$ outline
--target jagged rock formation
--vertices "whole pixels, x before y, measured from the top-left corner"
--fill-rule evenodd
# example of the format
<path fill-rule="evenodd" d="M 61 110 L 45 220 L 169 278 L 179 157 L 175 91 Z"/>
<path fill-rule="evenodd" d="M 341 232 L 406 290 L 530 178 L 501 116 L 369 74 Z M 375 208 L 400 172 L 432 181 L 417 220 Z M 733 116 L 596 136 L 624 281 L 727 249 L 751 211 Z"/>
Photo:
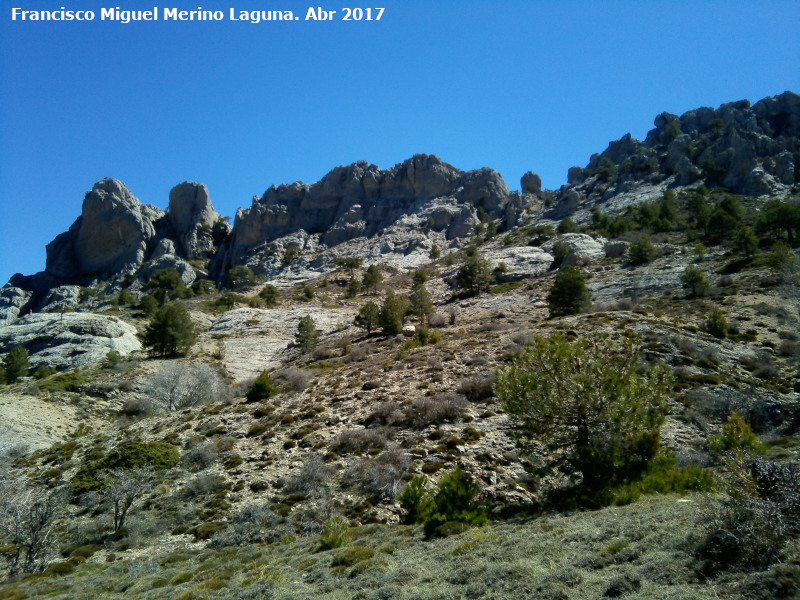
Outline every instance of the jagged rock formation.
<path fill-rule="evenodd" d="M 659 196 L 669 187 L 684 186 L 702 181 L 710 186 L 725 186 L 735 193 L 757 196 L 786 194 L 792 186 L 800 183 L 800 96 L 789 91 L 777 96 L 764 99 L 751 106 L 747 100 L 725 104 L 717 109 L 699 108 L 679 116 L 664 112 L 655 119 L 655 129 L 650 131 L 642 143 L 629 134 L 610 144 L 604 152 L 592 156 L 586 168 L 574 167 L 569 171 L 568 182 L 556 195 L 558 202 L 546 215 L 553 219 L 560 219 L 583 206 L 612 202 L 607 208 L 611 211 Z"/>
<path fill-rule="evenodd" d="M 84 198 L 82 213 L 68 231 L 57 236 L 47 247 L 46 272 L 60 279 L 69 280 L 88 275 L 109 275 L 134 269 L 144 261 L 150 244 L 156 236 L 156 222 L 164 216 L 164 212 L 152 206 L 141 204 L 121 181 L 107 178 L 95 184 Z"/>
<path fill-rule="evenodd" d="M 450 240 L 471 235 L 475 209 L 481 208 L 493 218 L 504 217 L 510 194 L 506 185 L 498 173 L 489 168 L 463 173 L 435 156 L 417 155 L 403 163 L 384 171 L 364 161 L 334 169 L 320 181 L 310 185 L 298 183 L 269 188 L 260 199 L 255 199 L 251 208 L 237 212 L 231 236 L 214 262 L 212 269 L 218 276 L 233 265 L 242 263 L 249 253 L 271 241 L 302 230 L 310 234 L 319 234 L 319 244 L 330 247 L 355 238 L 371 238 L 410 216 L 417 216 L 427 230 L 443 233 Z M 418 230 L 419 222 L 407 223 Z"/>
<path fill-rule="evenodd" d="M 74 313 L 52 314 L 41 313 L 27 315 L 0 329 L 0 348 L 9 349 L 20 345 L 28 351 L 30 365 L 33 370 L 42 366 L 49 366 L 60 370 L 84 366 L 101 362 L 110 350 L 116 350 L 122 357 L 142 348 L 134 327 L 114 317 L 84 313 Z"/>
<path fill-rule="evenodd" d="M 184 182 L 172 188 L 169 195 L 169 209 L 167 215 L 179 243 L 181 255 L 190 258 L 201 256 L 210 256 L 216 251 L 212 230 L 220 217 L 211 204 L 208 188 L 203 184 L 188 182 Z"/>

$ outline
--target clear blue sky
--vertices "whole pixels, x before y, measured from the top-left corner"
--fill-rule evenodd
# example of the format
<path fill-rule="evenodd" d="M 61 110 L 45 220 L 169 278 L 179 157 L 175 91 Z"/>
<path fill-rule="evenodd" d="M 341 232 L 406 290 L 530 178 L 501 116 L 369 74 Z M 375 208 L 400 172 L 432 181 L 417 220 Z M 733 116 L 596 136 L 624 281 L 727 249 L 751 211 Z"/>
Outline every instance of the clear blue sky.
<path fill-rule="evenodd" d="M 381 21 L 339 21 L 345 3 L 250 0 L 115 0 L 2 0 L 0 12 L 0 286 L 15 272 L 33 273 L 45 267 L 45 244 L 68 227 L 80 213 L 84 193 L 101 177 L 118 177 L 142 201 L 166 209 L 170 187 L 185 180 L 207 183 L 216 209 L 229 217 L 272 184 L 317 181 L 334 166 L 364 159 L 386 169 L 416 153 L 434 153 L 463 171 L 486 166 L 499 170 L 511 189 L 518 189 L 520 176 L 530 169 L 540 174 L 547 189 L 565 184 L 568 167 L 587 164 L 590 155 L 629 132 L 641 140 L 662 110 L 675 113 L 747 98 L 754 101 L 790 90 L 800 93 L 800 1 L 556 1 L 382 0 L 371 5 L 385 7 Z M 225 21 L 124 23 L 99 20 L 101 8 L 144 9 L 152 7 L 223 10 Z M 95 10 L 95 22 L 26 22 L 10 20 L 12 6 L 33 10 Z M 253 23 L 228 21 L 230 7 L 240 10 L 295 10 L 301 21 Z M 308 6 L 338 10 L 334 21 L 304 21 Z"/>

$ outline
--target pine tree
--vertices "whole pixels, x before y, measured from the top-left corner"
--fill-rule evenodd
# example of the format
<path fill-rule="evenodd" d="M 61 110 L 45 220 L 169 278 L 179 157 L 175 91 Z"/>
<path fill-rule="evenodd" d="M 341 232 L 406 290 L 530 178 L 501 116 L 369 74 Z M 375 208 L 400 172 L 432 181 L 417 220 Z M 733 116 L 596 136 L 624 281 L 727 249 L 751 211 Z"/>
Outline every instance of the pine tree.
<path fill-rule="evenodd" d="M 184 354 L 196 341 L 195 327 L 186 310 L 180 305 L 171 303 L 157 310 L 154 314 L 143 335 L 143 346 L 150 348 L 153 354 L 161 356 Z"/>
<path fill-rule="evenodd" d="M 354 321 L 354 324 L 358 327 L 366 329 L 369 335 L 372 331 L 380 325 L 380 309 L 374 302 L 370 301 L 361 308 Z"/>
<path fill-rule="evenodd" d="M 591 296 L 586 287 L 584 276 L 576 266 L 566 266 L 557 273 L 554 284 L 547 296 L 547 302 L 551 316 L 561 316 L 579 313 L 582 309 L 591 305 Z"/>
<path fill-rule="evenodd" d="M 490 263 L 480 254 L 475 246 L 470 246 L 466 251 L 466 258 L 456 274 L 456 282 L 459 288 L 464 289 L 468 295 L 476 295 L 483 291 L 488 290 L 494 280 L 492 269 Z"/>
<path fill-rule="evenodd" d="M 314 319 L 309 315 L 307 315 L 300 320 L 295 337 L 295 342 L 302 350 L 306 352 L 316 347 L 319 342 L 319 334 Z"/>

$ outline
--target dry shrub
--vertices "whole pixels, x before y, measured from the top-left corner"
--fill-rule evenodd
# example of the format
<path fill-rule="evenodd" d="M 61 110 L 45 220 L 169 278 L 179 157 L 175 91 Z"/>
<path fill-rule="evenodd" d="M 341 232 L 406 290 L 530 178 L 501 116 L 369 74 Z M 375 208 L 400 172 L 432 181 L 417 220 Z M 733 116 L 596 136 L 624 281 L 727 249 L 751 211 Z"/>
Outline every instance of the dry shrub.
<path fill-rule="evenodd" d="M 347 470 L 346 478 L 357 486 L 366 494 L 385 499 L 394 500 L 403 485 L 403 476 L 411 463 L 410 457 L 404 453 L 396 446 L 392 446 L 376 457 L 370 458 L 356 459 Z"/>
<path fill-rule="evenodd" d="M 365 420 L 365 424 L 372 424 L 384 426 L 392 426 L 402 422 L 404 417 L 400 406 L 397 402 L 389 401 L 380 404 L 374 408 L 372 412 Z"/>
<path fill-rule="evenodd" d="M 200 443 L 195 443 L 182 455 L 181 460 L 182 464 L 190 471 L 195 472 L 201 471 L 213 465 L 219 459 L 219 450 L 216 443 L 210 442 L 202 442 Z"/>
<path fill-rule="evenodd" d="M 373 429 L 348 429 L 341 433 L 330 445 L 331 450 L 338 453 L 357 452 L 361 452 L 376 448 L 381 448 L 385 447 L 391 436 L 390 430 L 386 428 L 382 427 Z"/>
<path fill-rule="evenodd" d="M 467 398 L 471 402 L 480 402 L 492 397 L 494 393 L 495 375 L 493 371 L 487 374 L 479 374 L 467 379 L 461 381 L 458 385 L 456 391 Z"/>
<path fill-rule="evenodd" d="M 331 347 L 327 346 L 320 346 L 315 348 L 312 354 L 313 359 L 318 361 L 321 360 L 326 360 L 333 357 L 335 353 Z"/>
<path fill-rule="evenodd" d="M 315 492 L 327 481 L 332 477 L 335 471 L 331 466 L 326 464 L 324 458 L 321 454 L 311 454 L 305 461 L 299 474 L 291 477 L 285 483 L 284 490 L 288 493 L 292 493 L 303 492 L 307 494 L 311 494 Z"/>
<path fill-rule="evenodd" d="M 345 363 L 358 362 L 365 360 L 366 358 L 375 353 L 376 350 L 374 345 L 369 343 L 359 343 L 361 344 L 354 345 L 351 350 L 343 359 Z"/>
<path fill-rule="evenodd" d="M 306 388 L 313 375 L 308 371 L 292 367 L 290 367 L 272 374 L 272 378 L 275 384 L 283 391 L 301 391 Z"/>
<path fill-rule="evenodd" d="M 215 474 L 201 473 L 187 483 L 185 489 L 185 494 L 189 497 L 202 497 L 217 493 L 227 489 L 231 486 L 223 475 Z"/>
<path fill-rule="evenodd" d="M 464 395 L 448 392 L 431 397 L 422 397 L 413 401 L 406 414 L 406 420 L 416 427 L 425 427 L 445 421 L 456 421 L 462 417 L 463 410 L 469 405 Z"/>
<path fill-rule="evenodd" d="M 128 417 L 143 417 L 152 414 L 156 411 L 154 404 L 149 398 L 131 398 L 125 401 L 121 409 L 121 414 Z"/>
<path fill-rule="evenodd" d="M 428 323 L 430 327 L 437 328 L 441 328 L 445 327 L 448 323 L 448 316 L 441 313 L 435 313 L 428 318 Z"/>

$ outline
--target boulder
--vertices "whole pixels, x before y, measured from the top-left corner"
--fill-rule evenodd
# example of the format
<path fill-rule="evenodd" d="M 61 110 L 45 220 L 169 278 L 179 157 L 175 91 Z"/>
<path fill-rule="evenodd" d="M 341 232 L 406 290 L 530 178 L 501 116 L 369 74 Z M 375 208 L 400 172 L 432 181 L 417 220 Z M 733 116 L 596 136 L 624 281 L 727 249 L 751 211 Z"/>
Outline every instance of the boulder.
<path fill-rule="evenodd" d="M 0 329 L 0 350 L 4 353 L 17 346 L 22 346 L 28 351 L 30 364 L 33 369 L 45 366 L 63 370 L 96 364 L 104 360 L 109 351 L 114 350 L 125 356 L 142 348 L 134 327 L 114 317 L 84 313 L 39 313 L 26 315 L 15 322 Z"/>
<path fill-rule="evenodd" d="M 504 265 L 504 269 L 496 271 L 496 277 L 498 281 L 503 282 L 519 281 L 546 273 L 553 261 L 553 255 L 540 248 L 529 246 L 520 246 L 494 249 L 484 252 L 484 257 L 492 264 L 498 266 Z"/>
<path fill-rule="evenodd" d="M 568 233 L 547 241 L 541 248 L 551 253 L 554 244 L 560 242 L 565 244 L 580 258 L 591 260 L 598 260 L 604 258 L 606 255 L 605 247 L 608 241 L 604 238 L 594 238 L 586 234 L 572 233 Z"/>
<path fill-rule="evenodd" d="M 76 285 L 69 285 L 67 286 L 59 286 L 50 290 L 46 298 L 42 307 L 42 311 L 53 312 L 67 310 L 75 310 L 81 302 L 81 287 Z"/>

